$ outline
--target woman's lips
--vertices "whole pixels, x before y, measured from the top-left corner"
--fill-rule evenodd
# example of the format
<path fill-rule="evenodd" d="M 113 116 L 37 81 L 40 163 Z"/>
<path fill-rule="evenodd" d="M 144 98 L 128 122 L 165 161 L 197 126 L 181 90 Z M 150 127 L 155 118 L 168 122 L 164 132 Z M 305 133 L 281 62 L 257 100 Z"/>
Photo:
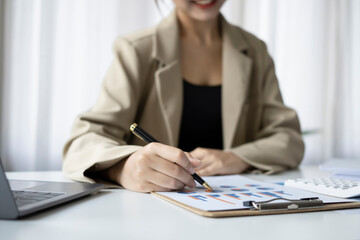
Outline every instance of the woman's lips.
<path fill-rule="evenodd" d="M 204 9 L 211 7 L 215 4 L 216 0 L 199 0 L 197 1 L 192 1 L 192 3 L 193 3 L 198 7 Z"/>

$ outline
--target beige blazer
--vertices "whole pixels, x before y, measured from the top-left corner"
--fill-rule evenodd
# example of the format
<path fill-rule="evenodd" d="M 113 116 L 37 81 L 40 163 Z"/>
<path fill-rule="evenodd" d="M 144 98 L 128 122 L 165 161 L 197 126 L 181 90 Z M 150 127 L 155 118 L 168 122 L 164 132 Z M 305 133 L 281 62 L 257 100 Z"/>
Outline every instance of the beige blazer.
<path fill-rule="evenodd" d="M 87 176 L 87 173 L 105 169 L 126 158 L 145 144 L 130 133 L 129 126 L 135 121 L 162 143 L 177 147 L 182 112 L 183 94 L 180 54 L 179 29 L 176 16 L 174 12 L 156 26 L 118 39 L 114 43 L 115 57 L 106 75 L 97 101 L 94 107 L 79 116 L 75 121 L 70 139 L 65 145 L 63 154 L 63 171 L 70 178 L 80 181 L 95 181 Z M 269 174 L 298 166 L 303 156 L 304 146 L 300 132 L 300 127 L 296 112 L 283 104 L 272 60 L 264 43 L 253 35 L 227 22 L 221 17 L 223 48 L 222 110 L 224 150 L 233 152 L 256 169 Z"/>

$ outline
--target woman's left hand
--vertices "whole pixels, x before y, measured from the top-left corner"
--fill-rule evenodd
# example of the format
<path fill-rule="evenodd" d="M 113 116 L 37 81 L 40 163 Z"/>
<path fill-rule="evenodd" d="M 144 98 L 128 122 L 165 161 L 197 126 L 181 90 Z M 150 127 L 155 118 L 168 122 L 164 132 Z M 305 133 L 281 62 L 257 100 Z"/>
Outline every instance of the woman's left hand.
<path fill-rule="evenodd" d="M 202 176 L 219 175 L 238 174 L 243 172 L 251 166 L 245 162 L 240 158 L 231 152 L 226 152 L 222 150 L 203 148 L 199 148 L 199 147 L 190 152 L 190 153 L 193 158 L 200 159 L 201 163 L 199 167 L 195 168 L 195 170 L 198 174 Z"/>

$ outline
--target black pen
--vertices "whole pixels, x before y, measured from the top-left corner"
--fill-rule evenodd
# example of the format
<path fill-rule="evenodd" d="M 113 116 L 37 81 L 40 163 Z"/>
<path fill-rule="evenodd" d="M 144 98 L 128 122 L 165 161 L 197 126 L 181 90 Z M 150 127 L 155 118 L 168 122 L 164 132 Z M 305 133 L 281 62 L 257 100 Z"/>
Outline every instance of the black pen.
<path fill-rule="evenodd" d="M 133 123 L 130 127 L 131 132 L 136 136 L 144 141 L 148 143 L 155 142 L 160 142 L 158 141 L 150 135 L 144 130 L 135 123 Z M 193 177 L 196 181 L 207 189 L 211 191 L 212 191 L 212 188 L 196 173 L 195 173 L 191 175 L 193 176 Z"/>

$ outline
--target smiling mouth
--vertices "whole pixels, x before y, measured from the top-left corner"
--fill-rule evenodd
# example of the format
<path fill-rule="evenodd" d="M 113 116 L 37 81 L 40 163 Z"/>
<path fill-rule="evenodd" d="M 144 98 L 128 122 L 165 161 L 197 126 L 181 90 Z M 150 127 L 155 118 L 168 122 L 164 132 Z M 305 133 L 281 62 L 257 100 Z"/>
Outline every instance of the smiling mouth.
<path fill-rule="evenodd" d="M 217 0 L 193 0 L 192 3 L 199 7 L 205 9 L 203 8 L 208 8 L 214 5 L 216 1 Z"/>

